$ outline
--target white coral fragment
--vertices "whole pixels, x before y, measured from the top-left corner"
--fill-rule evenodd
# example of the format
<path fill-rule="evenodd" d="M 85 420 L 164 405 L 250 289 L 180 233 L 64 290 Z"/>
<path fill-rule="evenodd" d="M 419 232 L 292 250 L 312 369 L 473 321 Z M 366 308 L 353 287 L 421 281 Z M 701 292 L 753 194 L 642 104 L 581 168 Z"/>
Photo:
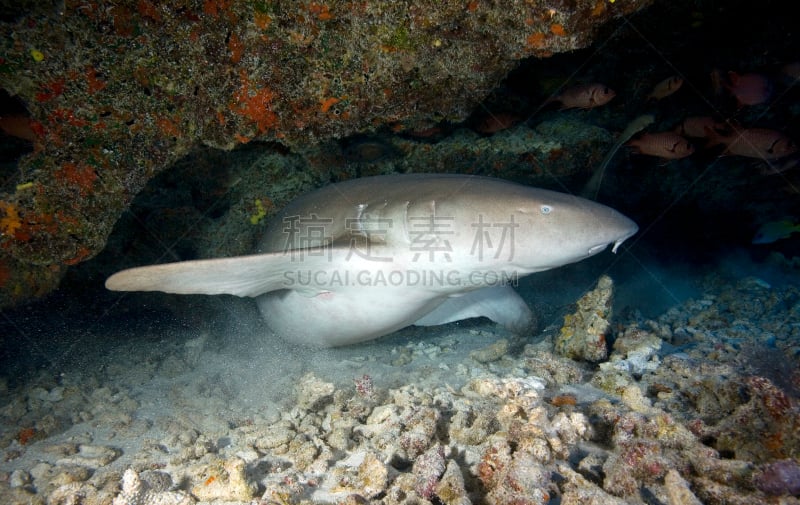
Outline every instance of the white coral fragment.
<path fill-rule="evenodd" d="M 124 474 L 122 480 L 122 490 L 113 500 L 112 505 L 192 505 L 197 502 L 189 495 L 182 491 L 170 491 L 153 488 L 148 482 L 141 479 L 138 473 L 131 469 L 127 469 Z"/>

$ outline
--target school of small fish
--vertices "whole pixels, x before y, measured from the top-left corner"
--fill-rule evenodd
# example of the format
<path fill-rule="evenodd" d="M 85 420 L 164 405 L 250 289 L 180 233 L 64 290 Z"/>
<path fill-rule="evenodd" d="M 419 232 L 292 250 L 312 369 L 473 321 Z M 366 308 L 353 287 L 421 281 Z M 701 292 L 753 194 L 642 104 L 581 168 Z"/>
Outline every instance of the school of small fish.
<path fill-rule="evenodd" d="M 778 129 L 741 125 L 736 118 L 736 112 L 753 107 L 766 107 L 776 92 L 775 81 L 781 81 L 788 86 L 794 86 L 800 78 L 800 61 L 783 64 L 779 71 L 780 77 L 771 78 L 762 73 L 713 70 L 710 75 L 712 93 L 728 100 L 735 111 L 728 118 L 710 115 L 687 115 L 669 131 L 644 131 L 620 145 L 628 146 L 633 154 L 657 157 L 666 162 L 686 158 L 701 150 L 722 149 L 717 153 L 721 156 L 738 156 L 764 161 L 767 166 L 759 171 L 764 174 L 774 174 L 800 166 L 800 152 L 797 142 Z M 560 105 L 559 110 L 576 109 L 589 110 L 604 106 L 617 96 L 616 92 L 603 82 L 591 82 L 562 88 L 548 97 L 539 108 L 555 103 Z M 489 114 L 475 124 L 475 130 L 487 136 L 514 126 L 523 120 L 519 115 L 507 113 Z M 645 97 L 646 102 L 661 102 L 683 89 L 685 78 L 680 75 L 671 75 L 659 80 Z M 615 145 L 613 153 L 620 147 Z"/>
<path fill-rule="evenodd" d="M 741 126 L 734 118 L 719 118 L 708 115 L 691 115 L 686 117 L 670 131 L 643 132 L 623 145 L 630 147 L 632 153 L 657 157 L 667 161 L 685 158 L 693 154 L 700 148 L 707 150 L 723 146 L 721 156 L 738 156 L 761 160 L 769 164 L 769 169 L 763 169 L 761 173 L 777 173 L 800 165 L 798 144 L 791 138 L 777 129 Z M 722 71 L 715 68 L 711 73 L 711 88 L 715 94 L 726 94 L 735 105 L 737 111 L 747 107 L 766 106 L 775 93 L 775 87 L 772 80 L 764 74 L 755 72 Z M 617 94 L 604 83 L 591 83 L 569 87 L 547 99 L 544 104 L 556 102 L 561 104 L 561 109 L 591 109 L 609 103 Z M 656 83 L 646 97 L 646 101 L 662 101 L 681 90 L 685 78 L 673 74 Z M 780 70 L 785 81 L 788 77 L 791 86 L 800 78 L 800 61 L 783 65 Z"/>
<path fill-rule="evenodd" d="M 750 122 L 758 122 L 766 115 L 757 113 L 775 105 L 785 91 L 800 84 L 800 60 L 784 64 L 771 75 L 766 73 L 711 70 L 710 77 L 711 96 L 706 101 L 720 104 L 715 115 L 687 115 L 671 129 L 662 131 L 645 131 L 655 122 L 652 115 L 638 116 L 620 136 L 581 194 L 588 198 L 596 198 L 607 166 L 619 148 L 625 145 L 631 154 L 657 157 L 665 163 L 689 157 L 699 151 L 705 151 L 713 155 L 742 157 L 758 161 L 760 175 L 775 175 L 800 166 L 800 148 L 794 139 L 779 129 L 753 124 L 742 124 L 741 117 L 758 118 Z M 560 109 L 593 109 L 607 104 L 617 95 L 610 87 L 602 83 L 595 82 L 566 88 L 546 99 L 543 105 L 560 102 Z M 771 244 L 800 232 L 800 225 L 794 217 L 763 223 L 752 239 L 752 244 Z M 648 103 L 666 101 L 685 86 L 685 77 L 673 74 L 657 82 L 643 100 Z M 754 109 L 756 114 L 747 114 Z M 730 115 L 724 118 L 726 110 Z"/>

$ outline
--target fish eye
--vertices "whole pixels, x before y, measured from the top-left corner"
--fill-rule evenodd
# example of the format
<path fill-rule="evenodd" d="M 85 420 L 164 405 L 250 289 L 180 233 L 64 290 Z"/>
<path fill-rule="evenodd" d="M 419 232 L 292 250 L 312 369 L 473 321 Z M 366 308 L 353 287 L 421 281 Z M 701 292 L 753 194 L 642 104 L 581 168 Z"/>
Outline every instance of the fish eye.
<path fill-rule="evenodd" d="M 542 205 L 540 208 L 540 212 L 544 215 L 550 214 L 552 211 L 553 210 L 551 206 L 547 205 Z"/>

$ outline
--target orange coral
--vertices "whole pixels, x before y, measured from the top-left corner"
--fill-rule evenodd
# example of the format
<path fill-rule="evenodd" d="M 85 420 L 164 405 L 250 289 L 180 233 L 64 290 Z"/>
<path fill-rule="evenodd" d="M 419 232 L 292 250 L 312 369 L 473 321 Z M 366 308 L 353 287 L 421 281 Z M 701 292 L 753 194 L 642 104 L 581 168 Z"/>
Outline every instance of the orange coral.
<path fill-rule="evenodd" d="M 254 22 L 257 28 L 262 30 L 266 30 L 272 23 L 272 19 L 270 15 L 266 13 L 256 11 L 254 14 Z"/>
<path fill-rule="evenodd" d="M 156 22 L 161 21 L 161 17 L 160 13 L 155 5 L 151 2 L 147 0 L 138 0 L 137 7 L 140 15 L 144 17 L 148 18 Z"/>
<path fill-rule="evenodd" d="M 554 35 L 561 36 L 566 36 L 566 32 L 562 24 L 552 24 L 550 28 L 550 30 Z"/>
<path fill-rule="evenodd" d="M 205 0 L 203 3 L 203 13 L 216 18 L 220 12 L 228 8 L 229 4 L 229 0 Z"/>
<path fill-rule="evenodd" d="M 768 449 L 772 454 L 778 457 L 783 457 L 783 451 L 785 444 L 783 438 L 783 434 L 779 432 L 775 433 L 767 434 L 764 441 L 764 447 Z"/>
<path fill-rule="evenodd" d="M 0 263 L 0 288 L 4 287 L 7 283 L 11 276 L 11 271 L 9 267 L 6 263 Z"/>
<path fill-rule="evenodd" d="M 61 169 L 55 172 L 55 177 L 62 180 L 79 189 L 81 196 L 86 196 L 91 191 L 94 181 L 98 178 L 94 169 L 88 166 L 75 164 L 75 163 L 67 162 L 63 164 Z"/>
<path fill-rule="evenodd" d="M 271 103 L 275 96 L 273 92 L 267 88 L 259 88 L 252 90 L 250 84 L 249 80 L 243 71 L 240 75 L 240 79 L 242 83 L 240 89 L 234 94 L 233 101 L 230 105 L 231 111 L 247 118 L 256 124 L 260 133 L 264 133 L 269 129 L 274 128 L 278 122 L 278 117 L 271 109 Z"/>
<path fill-rule="evenodd" d="M 0 209 L 4 210 L 5 216 L 0 221 L 0 233 L 10 236 L 15 235 L 16 230 L 20 228 L 22 225 L 19 215 L 16 208 L 13 204 L 2 202 L 0 202 Z"/>
<path fill-rule="evenodd" d="M 544 33 L 540 32 L 536 32 L 531 34 L 527 37 L 527 41 L 528 45 L 532 47 L 537 49 L 545 47 L 545 41 L 546 37 Z"/>
<path fill-rule="evenodd" d="M 25 445 L 29 442 L 35 437 L 37 432 L 34 428 L 25 428 L 20 430 L 17 436 L 17 439 L 21 445 Z"/>
<path fill-rule="evenodd" d="M 606 5 L 605 0 L 598 0 L 598 1 L 593 8 L 591 12 L 591 16 L 593 17 L 597 17 L 605 13 L 606 9 Z"/>
<path fill-rule="evenodd" d="M 746 381 L 751 390 L 761 401 L 765 409 L 774 420 L 778 421 L 786 419 L 792 411 L 792 403 L 789 397 L 779 388 L 772 383 L 769 379 L 758 376 L 751 376 Z"/>
<path fill-rule="evenodd" d="M 96 74 L 96 70 L 92 67 L 87 67 L 86 72 L 86 78 L 88 86 L 88 90 L 89 94 L 93 94 L 105 88 L 106 86 L 106 82 L 98 78 Z"/>
<path fill-rule="evenodd" d="M 335 97 L 331 97 L 321 101 L 321 109 L 320 107 L 321 112 L 325 113 L 329 111 L 331 107 L 340 101 L 340 99 Z"/>
<path fill-rule="evenodd" d="M 87 120 L 76 117 L 73 111 L 61 108 L 58 108 L 53 110 L 52 114 L 50 114 L 49 119 L 52 123 L 56 124 L 60 122 L 65 122 L 71 126 L 80 127 L 88 126 L 89 122 Z"/>
<path fill-rule="evenodd" d="M 66 86 L 66 81 L 63 77 L 54 80 L 51 82 L 43 86 L 43 91 L 36 93 L 35 97 L 38 102 L 46 102 L 63 94 Z"/>
<path fill-rule="evenodd" d="M 170 118 L 163 117 L 156 119 L 156 123 L 159 128 L 164 135 L 174 137 L 180 137 L 181 133 L 180 129 L 176 123 Z"/>
<path fill-rule="evenodd" d="M 234 33 L 230 37 L 228 44 L 228 48 L 231 53 L 231 60 L 233 64 L 239 63 L 243 55 L 244 51 L 244 45 L 239 37 Z"/>
<path fill-rule="evenodd" d="M 320 21 L 327 21 L 332 19 L 333 17 L 328 6 L 317 2 L 312 2 L 308 8 L 309 12 L 317 17 Z"/>
<path fill-rule="evenodd" d="M 80 263 L 91 256 L 92 251 L 85 246 L 80 246 L 77 251 L 75 255 L 71 258 L 64 260 L 64 264 L 71 266 Z"/>

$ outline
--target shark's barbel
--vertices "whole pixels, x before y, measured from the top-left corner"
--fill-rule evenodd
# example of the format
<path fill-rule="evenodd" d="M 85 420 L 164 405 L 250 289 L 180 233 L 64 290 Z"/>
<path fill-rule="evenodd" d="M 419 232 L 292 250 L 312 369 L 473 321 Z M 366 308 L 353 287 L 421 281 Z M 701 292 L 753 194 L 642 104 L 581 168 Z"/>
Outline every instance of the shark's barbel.
<path fill-rule="evenodd" d="M 412 324 L 434 325 L 482 315 L 519 333 L 533 326 L 533 313 L 509 284 L 517 278 L 584 259 L 611 247 L 614 251 L 639 229 L 633 221 L 609 207 L 578 197 L 485 177 L 448 174 L 410 174 L 369 177 L 330 185 L 297 198 L 270 221 L 257 255 L 190 261 L 141 267 L 118 272 L 106 280 L 107 289 L 121 291 L 159 291 L 184 294 L 226 294 L 255 297 L 268 326 L 278 335 L 292 341 L 315 346 L 339 346 L 373 339 Z"/>

